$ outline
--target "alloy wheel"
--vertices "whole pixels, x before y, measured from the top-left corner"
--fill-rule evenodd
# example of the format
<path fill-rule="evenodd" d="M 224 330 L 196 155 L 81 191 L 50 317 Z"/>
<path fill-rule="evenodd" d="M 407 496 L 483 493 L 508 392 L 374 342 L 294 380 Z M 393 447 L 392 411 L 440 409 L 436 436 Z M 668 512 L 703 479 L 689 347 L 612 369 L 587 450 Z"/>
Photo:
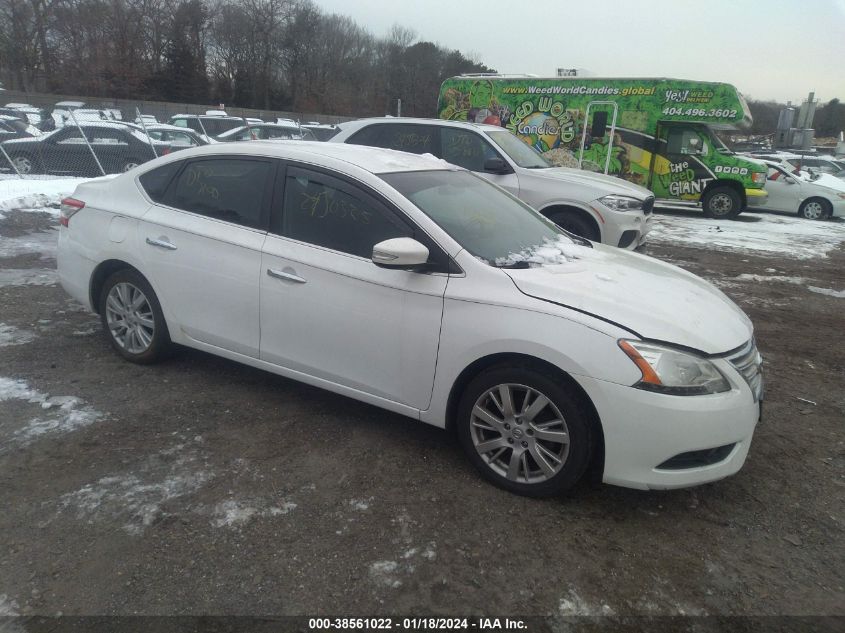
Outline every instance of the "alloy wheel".
<path fill-rule="evenodd" d="M 546 396 L 536 389 L 523 385 L 510 383 L 497 385 L 487 390 L 477 400 L 471 412 L 470 435 L 475 449 L 491 470 L 515 483 L 534 484 L 546 481 L 557 474 L 567 461 L 570 445 L 569 431 L 563 416 L 557 406 Z"/>
<path fill-rule="evenodd" d="M 111 335 L 120 347 L 133 354 L 141 354 L 150 348 L 155 332 L 155 322 L 152 308 L 147 297 L 138 287 L 126 282 L 121 282 L 114 285 L 109 292 L 106 301 L 106 321 Z"/>
<path fill-rule="evenodd" d="M 709 210 L 716 216 L 721 216 L 728 215 L 733 209 L 733 200 L 727 193 L 717 193 L 709 200 Z"/>
<path fill-rule="evenodd" d="M 13 163 L 15 167 L 19 174 L 28 174 L 32 172 L 33 168 L 31 159 L 25 156 L 20 156 L 13 159 Z"/>
<path fill-rule="evenodd" d="M 821 218 L 824 214 L 824 209 L 820 203 L 816 201 L 812 201 L 807 203 L 804 207 L 803 212 L 803 216 L 807 219 L 815 220 Z"/>

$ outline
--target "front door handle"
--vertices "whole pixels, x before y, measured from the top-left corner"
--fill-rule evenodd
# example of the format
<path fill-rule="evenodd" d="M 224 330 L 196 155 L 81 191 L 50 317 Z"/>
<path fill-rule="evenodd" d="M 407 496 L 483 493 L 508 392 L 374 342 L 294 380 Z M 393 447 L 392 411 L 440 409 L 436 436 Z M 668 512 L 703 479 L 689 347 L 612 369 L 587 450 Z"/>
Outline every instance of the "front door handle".
<path fill-rule="evenodd" d="M 298 283 L 306 283 L 306 279 L 299 276 L 292 272 L 292 269 L 286 268 L 285 270 L 267 269 L 267 274 L 272 277 Z"/>
<path fill-rule="evenodd" d="M 162 248 L 169 250 L 177 250 L 177 247 L 175 245 L 164 239 L 154 239 L 147 237 L 145 242 L 150 245 Z"/>

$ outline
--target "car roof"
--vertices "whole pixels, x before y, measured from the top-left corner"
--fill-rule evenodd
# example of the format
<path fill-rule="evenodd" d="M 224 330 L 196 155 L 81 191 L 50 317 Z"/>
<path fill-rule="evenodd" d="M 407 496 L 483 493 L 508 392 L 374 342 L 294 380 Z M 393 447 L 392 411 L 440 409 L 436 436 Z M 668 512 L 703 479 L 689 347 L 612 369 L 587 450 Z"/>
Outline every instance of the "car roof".
<path fill-rule="evenodd" d="M 398 123 L 425 124 L 477 130 L 482 131 L 502 131 L 506 129 L 499 126 L 462 121 L 453 121 L 444 119 L 428 118 L 400 117 L 373 117 L 346 122 L 340 125 L 341 129 L 349 129 L 373 123 Z"/>
<path fill-rule="evenodd" d="M 195 114 L 186 114 L 180 113 L 170 117 L 171 120 L 177 118 L 203 118 L 219 120 L 220 119 L 225 119 L 244 120 L 240 117 L 233 116 L 227 115 L 213 115 L 203 114 L 199 115 Z"/>
<path fill-rule="evenodd" d="M 378 174 L 411 171 L 456 170 L 460 169 L 429 154 L 421 155 L 374 147 L 337 143 L 333 144 L 316 141 L 282 140 L 253 140 L 209 145 L 179 152 L 173 155 L 179 158 L 209 156 L 220 154 L 239 154 L 269 156 L 275 158 L 307 161 L 314 158 L 321 158 L 346 162 L 374 174 Z"/>

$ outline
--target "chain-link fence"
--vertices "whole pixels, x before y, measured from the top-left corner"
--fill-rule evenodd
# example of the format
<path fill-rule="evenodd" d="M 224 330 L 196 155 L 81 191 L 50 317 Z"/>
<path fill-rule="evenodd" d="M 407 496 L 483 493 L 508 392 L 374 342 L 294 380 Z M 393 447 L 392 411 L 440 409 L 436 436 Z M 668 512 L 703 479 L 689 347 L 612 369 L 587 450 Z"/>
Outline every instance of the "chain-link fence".
<path fill-rule="evenodd" d="M 132 109 L 123 101 L 118 108 L 114 101 L 94 103 L 52 95 L 2 93 L 7 105 L 0 108 L 0 173 L 13 177 L 58 176 L 92 177 L 123 172 L 154 158 L 185 148 L 229 141 L 288 139 L 324 140 L 335 131 L 334 125 L 341 118 L 316 115 L 296 117 L 295 113 L 213 109 L 203 106 L 139 101 Z M 48 107 L 42 107 L 46 101 L 51 102 Z"/>

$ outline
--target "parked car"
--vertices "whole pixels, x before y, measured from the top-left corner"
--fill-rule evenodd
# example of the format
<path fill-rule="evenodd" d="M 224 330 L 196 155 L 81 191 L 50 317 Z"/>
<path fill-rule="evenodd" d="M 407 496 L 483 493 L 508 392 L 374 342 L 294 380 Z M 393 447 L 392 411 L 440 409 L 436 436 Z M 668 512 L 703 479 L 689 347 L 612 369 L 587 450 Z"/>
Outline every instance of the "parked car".
<path fill-rule="evenodd" d="M 36 126 L 41 122 L 45 115 L 45 111 L 29 104 L 21 103 L 13 103 L 5 104 L 5 108 L 25 114 L 29 123 L 34 126 Z"/>
<path fill-rule="evenodd" d="M 313 133 L 317 140 L 322 141 L 327 141 L 340 131 L 340 128 L 332 124 L 321 124 L 317 122 L 309 122 L 301 125 L 302 128 L 309 130 Z"/>
<path fill-rule="evenodd" d="M 28 138 L 37 136 L 41 133 L 26 121 L 16 117 L 0 114 L 0 142 L 18 138 Z M 0 159 L 3 163 L 5 160 Z"/>
<path fill-rule="evenodd" d="M 202 135 L 208 140 L 215 139 L 224 132 L 244 125 L 243 119 L 236 117 L 230 117 L 222 115 L 200 115 L 178 114 L 170 118 L 169 124 L 179 127 L 184 127 L 189 128 Z"/>
<path fill-rule="evenodd" d="M 146 132 L 153 139 L 167 143 L 172 151 L 193 147 L 206 145 L 210 142 L 202 135 L 189 128 L 185 128 L 164 124 L 156 123 L 154 124 L 146 124 Z"/>
<path fill-rule="evenodd" d="M 20 174 L 59 174 L 89 177 L 102 175 L 92 154 L 92 148 L 106 173 L 117 173 L 129 170 L 153 158 L 153 148 L 159 157 L 171 151 L 168 144 L 152 140 L 136 129 L 126 124 L 86 121 L 79 126 L 69 125 L 33 138 L 24 138 L 5 141 L 2 145 Z"/>
<path fill-rule="evenodd" d="M 376 146 L 418 153 L 429 153 L 479 174 L 517 196 L 566 230 L 587 239 L 634 250 L 643 243 L 650 227 L 654 196 L 649 190 L 618 178 L 580 170 L 553 166 L 542 156 L 511 133 L 499 126 L 432 119 L 411 119 L 390 117 L 359 120 L 341 124 L 341 131 L 331 138 L 329 142 Z"/>
<path fill-rule="evenodd" d="M 224 142 L 252 140 L 317 140 L 310 131 L 295 125 L 286 125 L 267 123 L 256 125 L 242 126 L 227 131 L 217 136 L 217 140 Z"/>
<path fill-rule="evenodd" d="M 159 123 L 157 119 L 154 115 L 148 115 L 142 114 L 134 119 L 134 123 L 140 125 L 142 121 L 146 124 L 157 124 Z"/>
<path fill-rule="evenodd" d="M 833 216 L 845 216 L 845 182 L 829 174 L 806 177 L 793 173 L 782 164 L 776 161 L 765 160 L 768 170 L 766 189 L 769 195 L 767 203 L 763 210 L 772 210 L 796 213 L 802 217 L 815 220 L 824 219 Z"/>
<path fill-rule="evenodd" d="M 58 263 L 60 282 L 70 295 L 100 315 L 104 331 L 115 351 L 128 361 L 147 364 L 161 359 L 173 343 L 189 346 L 333 391 L 437 426 L 455 429 L 471 461 L 487 479 L 511 491 L 539 497 L 571 489 L 588 470 L 608 483 L 645 489 L 675 488 L 714 481 L 736 473 L 745 461 L 760 411 L 763 378 L 750 320 L 713 285 L 673 265 L 571 236 L 517 198 L 473 173 L 435 158 L 339 143 L 249 143 L 207 145 L 158 159 L 129 174 L 83 184 L 61 205 Z M 123 240 L 112 239 L 117 220 Z"/>

